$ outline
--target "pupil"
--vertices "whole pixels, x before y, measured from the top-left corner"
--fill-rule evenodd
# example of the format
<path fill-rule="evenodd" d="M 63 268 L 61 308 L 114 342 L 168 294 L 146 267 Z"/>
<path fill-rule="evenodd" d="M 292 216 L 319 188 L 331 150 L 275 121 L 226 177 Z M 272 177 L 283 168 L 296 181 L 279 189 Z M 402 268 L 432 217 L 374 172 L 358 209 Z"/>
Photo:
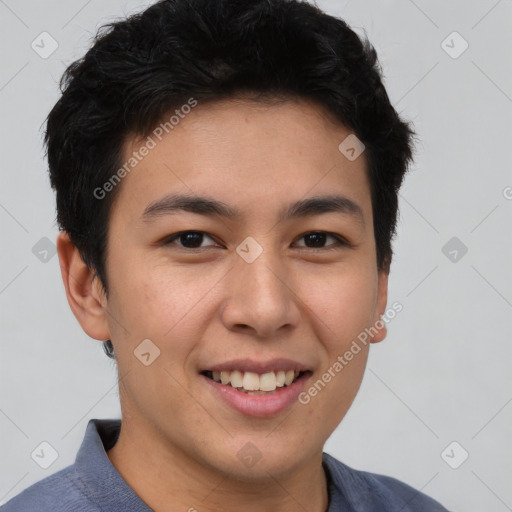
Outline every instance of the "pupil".
<path fill-rule="evenodd" d="M 181 235 L 181 241 L 184 246 L 187 246 L 187 244 L 192 245 L 195 247 L 201 245 L 202 239 L 202 234 L 198 232 L 189 232 Z"/>
<path fill-rule="evenodd" d="M 313 247 L 322 246 L 325 242 L 326 233 L 311 233 L 307 235 L 305 235 L 305 239 L 310 239 L 310 241 L 312 236 L 313 238 Z"/>

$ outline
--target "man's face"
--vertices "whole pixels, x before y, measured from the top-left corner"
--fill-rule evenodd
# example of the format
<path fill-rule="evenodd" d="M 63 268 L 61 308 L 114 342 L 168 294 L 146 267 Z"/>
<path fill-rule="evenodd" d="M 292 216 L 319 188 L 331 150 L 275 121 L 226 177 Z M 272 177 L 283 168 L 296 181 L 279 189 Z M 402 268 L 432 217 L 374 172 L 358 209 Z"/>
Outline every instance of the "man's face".
<path fill-rule="evenodd" d="M 387 275 L 377 272 L 370 192 L 363 155 L 351 162 L 337 148 L 351 132 L 327 119 L 320 108 L 310 103 L 292 101 L 273 106 L 234 99 L 196 107 L 146 155 L 124 180 L 110 216 L 106 269 L 110 293 L 104 307 L 118 363 L 123 420 L 127 431 L 143 436 L 148 447 L 158 443 L 163 457 L 186 457 L 205 467 L 244 479 L 283 474 L 318 456 L 327 438 L 345 415 L 360 386 L 369 348 L 361 344 L 361 349 L 306 405 L 298 400 L 299 393 L 307 391 L 349 349 L 356 336 L 376 322 L 385 309 Z M 211 209 L 203 208 L 203 214 L 154 204 L 176 195 L 201 196 L 239 211 L 239 218 L 213 214 Z M 342 196 L 341 209 L 280 217 L 294 203 L 324 196 Z M 277 390 L 254 394 L 211 380 L 229 377 L 238 388 L 247 371 L 246 386 Z M 289 386 L 282 386 L 282 372 L 300 370 L 299 378 Z M 126 159 L 146 142 L 130 138 L 125 147 Z"/>

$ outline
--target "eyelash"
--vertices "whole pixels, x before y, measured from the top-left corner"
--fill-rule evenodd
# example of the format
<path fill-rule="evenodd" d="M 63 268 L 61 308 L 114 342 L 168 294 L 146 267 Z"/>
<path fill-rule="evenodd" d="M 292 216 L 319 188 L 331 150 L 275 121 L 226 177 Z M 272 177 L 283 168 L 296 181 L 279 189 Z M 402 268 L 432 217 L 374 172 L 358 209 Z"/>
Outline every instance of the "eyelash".
<path fill-rule="evenodd" d="M 311 231 L 303 234 L 298 238 L 301 239 L 308 235 L 317 234 L 323 234 L 331 237 L 335 239 L 336 242 L 324 248 L 302 247 L 299 252 L 322 252 L 334 250 L 338 250 L 344 247 L 352 247 L 352 245 L 345 239 L 339 235 L 333 233 L 322 231 Z M 192 233 L 205 235 L 213 240 L 213 237 L 206 232 L 194 230 L 190 230 L 186 231 L 182 231 L 174 234 L 166 238 L 162 241 L 162 245 L 166 246 L 171 245 L 183 235 L 186 234 Z M 189 248 L 181 246 L 179 248 L 189 252 L 197 252 L 206 249 L 203 247 Z"/>

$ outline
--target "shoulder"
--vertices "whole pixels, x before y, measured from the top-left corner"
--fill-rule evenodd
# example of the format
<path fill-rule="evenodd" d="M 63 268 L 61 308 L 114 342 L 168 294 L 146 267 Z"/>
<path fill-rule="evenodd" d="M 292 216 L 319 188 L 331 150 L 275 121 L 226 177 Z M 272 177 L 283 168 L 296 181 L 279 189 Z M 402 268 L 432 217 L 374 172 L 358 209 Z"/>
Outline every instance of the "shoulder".
<path fill-rule="evenodd" d="M 407 484 L 391 477 L 353 469 L 329 455 L 324 453 L 324 463 L 329 470 L 331 482 L 330 482 L 333 505 L 332 512 L 342 510 L 342 506 L 355 508 L 362 511 L 369 511 L 378 510 L 382 512 L 390 512 L 398 510 L 402 512 L 449 512 L 441 504 Z"/>
<path fill-rule="evenodd" d="M 83 485 L 75 471 L 74 466 L 69 466 L 35 483 L 27 488 L 0 507 L 0 512 L 92 512 L 100 509 L 88 498 L 83 489 Z"/>

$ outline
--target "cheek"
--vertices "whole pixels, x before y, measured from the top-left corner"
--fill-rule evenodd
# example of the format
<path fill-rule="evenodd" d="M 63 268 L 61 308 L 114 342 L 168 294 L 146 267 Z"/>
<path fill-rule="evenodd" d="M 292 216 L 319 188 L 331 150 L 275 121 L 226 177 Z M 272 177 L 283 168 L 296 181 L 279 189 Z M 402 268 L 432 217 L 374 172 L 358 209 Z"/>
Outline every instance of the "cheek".
<path fill-rule="evenodd" d="M 343 268 L 339 267 L 338 271 L 332 270 L 323 276 L 310 274 L 307 278 L 301 280 L 301 289 L 300 296 L 313 314 L 312 318 L 322 331 L 320 338 L 329 349 L 329 352 L 341 350 L 354 339 L 373 322 L 377 296 L 376 271 L 354 266 Z"/>
<path fill-rule="evenodd" d="M 353 267 L 351 271 L 332 273 L 329 278 L 324 280 L 310 280 L 304 283 L 304 290 L 309 290 L 307 305 L 311 312 L 310 319 L 315 328 L 315 333 L 322 346 L 321 366 L 317 374 L 305 391 L 304 399 L 305 407 L 310 407 L 309 413 L 311 422 L 319 427 L 326 439 L 346 414 L 356 396 L 363 378 L 368 356 L 369 344 L 357 339 L 373 322 L 376 300 L 376 284 L 370 271 L 356 272 Z"/>
<path fill-rule="evenodd" d="M 132 265 L 128 262 L 124 262 L 124 271 L 118 268 L 112 272 L 112 288 L 116 290 L 116 294 L 109 301 L 118 316 L 122 318 L 128 329 L 148 337 L 162 338 L 174 330 L 179 330 L 182 326 L 187 324 L 186 318 L 189 313 L 203 311 L 207 301 L 208 293 L 220 278 L 222 274 L 212 273 L 205 274 L 204 269 L 193 270 L 172 266 L 167 262 L 147 264 L 143 264 L 145 258 L 141 256 L 136 265 Z"/>

